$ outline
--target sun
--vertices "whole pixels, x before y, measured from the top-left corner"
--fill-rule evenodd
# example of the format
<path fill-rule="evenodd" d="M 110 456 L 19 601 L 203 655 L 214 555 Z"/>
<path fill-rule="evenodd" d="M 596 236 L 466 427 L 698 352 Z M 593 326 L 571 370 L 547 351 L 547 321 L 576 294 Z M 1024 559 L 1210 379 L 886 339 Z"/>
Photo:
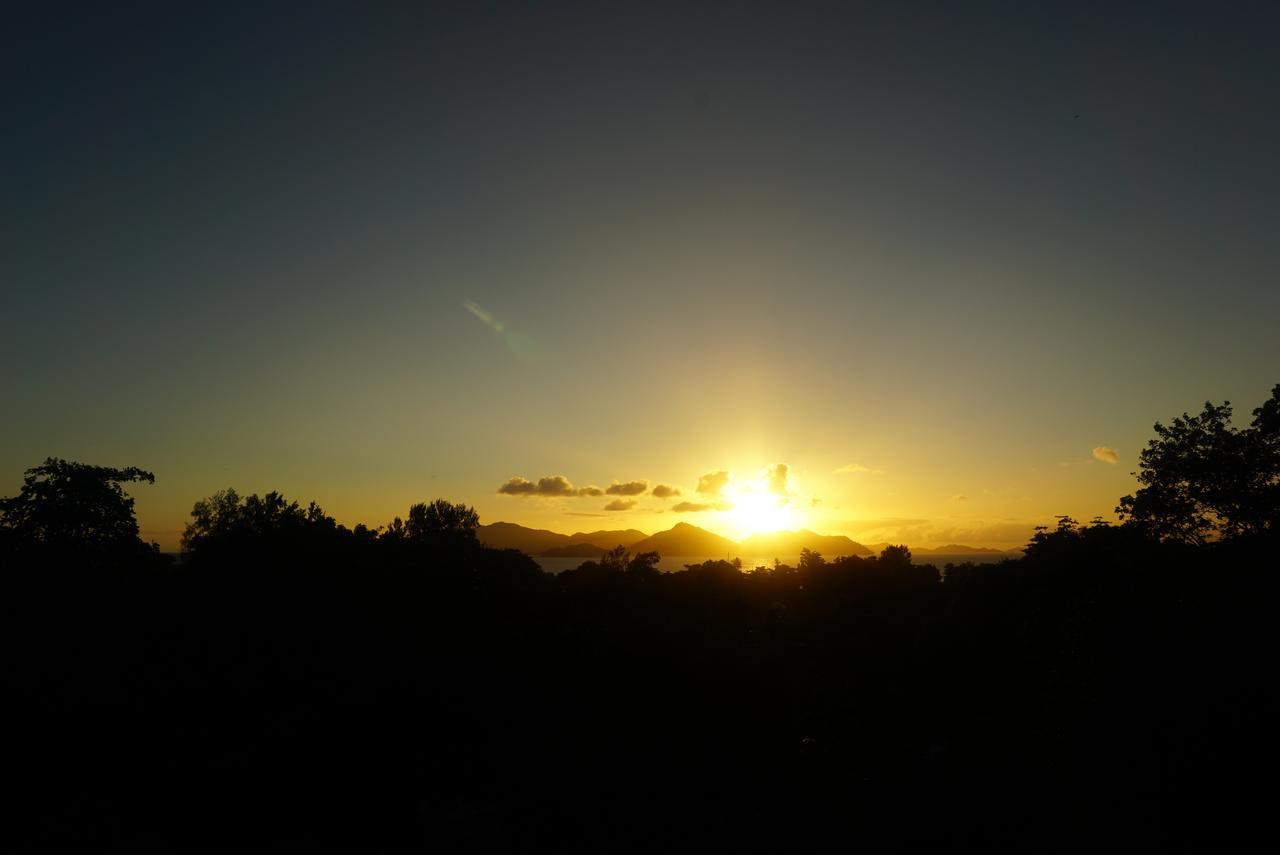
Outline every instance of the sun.
<path fill-rule="evenodd" d="M 796 528 L 798 523 L 796 510 L 785 497 L 769 491 L 763 483 L 748 482 L 736 485 L 730 497 L 732 508 L 727 511 L 727 520 L 739 537 Z"/>

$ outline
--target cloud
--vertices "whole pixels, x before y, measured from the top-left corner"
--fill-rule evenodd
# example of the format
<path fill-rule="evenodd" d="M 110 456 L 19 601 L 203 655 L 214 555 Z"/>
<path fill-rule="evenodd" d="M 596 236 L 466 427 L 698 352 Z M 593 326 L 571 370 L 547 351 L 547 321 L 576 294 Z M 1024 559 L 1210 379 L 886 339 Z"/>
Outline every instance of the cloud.
<path fill-rule="evenodd" d="M 1118 453 L 1115 449 L 1103 446 L 1099 446 L 1092 449 L 1093 457 L 1099 461 L 1115 465 L 1118 461 Z"/>
<path fill-rule="evenodd" d="M 1043 520 L 1011 520 L 1006 518 L 996 522 L 977 520 L 966 523 L 943 523 L 922 519 L 888 517 L 877 519 L 853 520 L 844 523 L 845 531 L 856 540 L 867 544 L 883 541 L 908 544 L 914 546 L 932 546 L 955 543 L 973 546 L 993 546 L 1002 548 L 1025 545 L 1033 532 L 1035 525 Z"/>
<path fill-rule="evenodd" d="M 637 504 L 637 500 L 633 499 L 615 499 L 604 506 L 604 510 L 609 511 L 622 511 L 629 510 Z"/>
<path fill-rule="evenodd" d="M 498 488 L 498 493 L 520 497 L 531 496 L 551 497 L 596 496 L 604 495 L 599 487 L 590 486 L 576 489 L 568 479 L 560 475 L 542 477 L 536 483 L 519 476 L 514 477 Z"/>
<path fill-rule="evenodd" d="M 615 480 L 605 491 L 608 495 L 617 495 L 630 496 L 641 495 L 647 491 L 649 482 L 646 480 L 639 480 L 630 482 L 622 483 Z"/>
<path fill-rule="evenodd" d="M 497 333 L 502 334 L 504 331 L 504 324 L 500 321 L 494 318 L 492 314 L 477 304 L 469 300 L 463 302 L 464 308 L 483 323 Z"/>
<path fill-rule="evenodd" d="M 678 488 L 673 486 L 662 484 L 657 484 L 652 491 L 652 495 L 659 498 L 668 498 L 681 496 L 683 492 Z"/>
<path fill-rule="evenodd" d="M 849 521 L 843 524 L 855 530 L 875 530 L 885 528 L 891 528 L 903 526 L 917 526 L 927 524 L 929 519 L 919 518 L 884 517 Z"/>
<path fill-rule="evenodd" d="M 606 514 L 591 512 L 577 512 L 565 511 L 566 515 L 586 517 L 604 517 L 609 516 Z"/>
<path fill-rule="evenodd" d="M 518 358 L 524 359 L 536 354 L 538 346 L 534 339 L 527 334 L 509 330 L 505 322 L 495 317 L 492 313 L 473 301 L 465 300 L 462 304 L 463 308 L 488 328 L 505 343 L 509 350 Z"/>
<path fill-rule="evenodd" d="M 685 502 L 677 503 L 672 508 L 673 511 L 681 513 L 688 513 L 701 512 L 713 510 L 727 510 L 730 506 L 724 502 L 704 503 Z"/>
<path fill-rule="evenodd" d="M 965 502 L 969 501 L 969 496 L 962 494 L 956 494 L 951 497 L 951 501 L 961 502 Z"/>
<path fill-rule="evenodd" d="M 854 463 L 849 463 L 834 470 L 835 473 L 845 474 L 868 473 L 879 472 L 879 470 L 873 470 L 860 464 Z"/>
<path fill-rule="evenodd" d="M 922 545 L 957 543 L 974 546 L 1025 546 L 1034 530 L 1035 521 L 1017 523 L 1011 522 L 985 523 L 979 520 L 968 525 L 931 527 L 924 530 L 923 536 L 915 539 Z"/>
<path fill-rule="evenodd" d="M 498 488 L 498 493 L 510 495 L 532 495 L 537 493 L 537 485 L 531 481 L 519 476 L 515 476 Z"/>
<path fill-rule="evenodd" d="M 787 464 L 783 463 L 777 463 L 767 468 L 766 473 L 766 479 L 769 491 L 779 495 L 785 495 L 789 468 Z"/>
<path fill-rule="evenodd" d="M 712 472 L 700 476 L 696 491 L 701 494 L 713 496 L 719 496 L 729 480 L 729 472 L 725 470 L 721 470 Z"/>

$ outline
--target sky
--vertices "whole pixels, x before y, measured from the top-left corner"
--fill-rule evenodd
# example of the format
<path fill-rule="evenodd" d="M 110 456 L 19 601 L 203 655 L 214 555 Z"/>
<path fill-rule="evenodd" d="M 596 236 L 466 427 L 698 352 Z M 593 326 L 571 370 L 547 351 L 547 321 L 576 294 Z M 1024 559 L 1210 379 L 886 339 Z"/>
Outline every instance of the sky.
<path fill-rule="evenodd" d="M 316 501 L 342 522 L 376 525 L 436 497 L 472 504 L 482 517 L 566 532 L 693 523 L 735 538 L 777 524 L 873 541 L 1014 546 L 1056 514 L 1110 517 L 1157 422 L 1228 399 L 1242 424 L 1280 378 L 1280 193 L 1277 41 L 1280 17 L 1273 4 L 469 4 L 299 4 L 42 5 L 6 15 L 0 219 L 0 495 L 16 493 L 23 471 L 49 456 L 154 471 L 157 483 L 132 488 L 144 537 L 172 550 L 195 501 L 225 487 Z"/>

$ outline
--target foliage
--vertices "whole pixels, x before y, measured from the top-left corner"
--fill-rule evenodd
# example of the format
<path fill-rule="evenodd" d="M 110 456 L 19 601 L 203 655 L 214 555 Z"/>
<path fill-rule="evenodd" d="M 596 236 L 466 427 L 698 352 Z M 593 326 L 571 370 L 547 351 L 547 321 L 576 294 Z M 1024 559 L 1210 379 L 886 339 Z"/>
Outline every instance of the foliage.
<path fill-rule="evenodd" d="M 909 548 L 905 545 L 891 545 L 885 547 L 881 552 L 879 558 L 880 562 L 896 566 L 910 566 L 912 558 Z"/>
<path fill-rule="evenodd" d="M 1221 844 L 1225 817 L 1266 816 L 1266 794 L 1229 765 L 1271 745 L 1265 680 L 1276 579 L 1265 542 L 1245 537 L 1199 546 L 1157 542 L 1134 525 L 1080 524 L 1067 516 L 1035 534 L 1023 559 L 949 569 L 946 582 L 899 545 L 874 558 L 803 556 L 798 569 L 780 563 L 750 573 L 723 559 L 659 574 L 655 552 L 631 556 L 624 547 L 553 578 L 522 552 L 452 547 L 471 541 L 473 510 L 445 502 L 417 505 L 380 534 L 360 525 L 348 531 L 314 505 L 226 490 L 197 503 L 183 543 L 197 559 L 169 574 L 87 573 L 70 586 L 59 573 L 20 572 L 16 675 L 19 742 L 10 764 L 27 800 L 15 850 L 136 847 L 138 839 L 174 851 L 253 838 L 274 849 L 305 844 L 384 850 L 660 848 L 676 837 L 723 849 L 809 849 L 835 839 L 870 850 L 1039 849 L 1070 834 L 1071 849 L 1101 838 L 1150 840 L 1157 849 Z M 742 798 L 742 781 L 786 781 L 767 800 Z M 35 551 L 20 558 L 30 572 L 56 565 Z M 697 798 L 671 797 L 681 780 L 698 782 Z M 902 793 L 944 792 L 924 808 Z"/>
<path fill-rule="evenodd" d="M 0 527 L 7 539 L 21 546 L 54 546 L 69 550 L 99 552 L 139 546 L 138 527 L 134 513 L 134 499 L 124 491 L 122 484 L 138 482 L 154 483 L 154 474 L 135 467 L 116 468 L 84 464 L 51 457 L 39 466 L 26 470 L 19 496 L 0 499 Z"/>
<path fill-rule="evenodd" d="M 655 576 L 659 574 L 658 565 L 661 555 L 655 551 L 646 551 L 631 557 L 627 565 L 626 572 L 640 576 Z"/>
<path fill-rule="evenodd" d="M 630 555 L 629 551 L 625 546 L 619 545 L 603 554 L 597 562 L 602 569 L 609 572 L 621 572 L 626 569 L 630 561 Z"/>
<path fill-rule="evenodd" d="M 1231 425 L 1232 409 L 1228 401 L 1217 407 L 1207 401 L 1200 415 L 1183 414 L 1167 426 L 1155 423 L 1156 436 L 1141 453 L 1138 480 L 1142 486 L 1134 494 L 1123 497 L 1116 510 L 1121 519 L 1161 539 L 1199 544 L 1218 539 L 1275 531 L 1280 514 L 1280 384 L 1275 385 L 1271 399 L 1256 410 L 1250 427 L 1240 430 Z"/>
<path fill-rule="evenodd" d="M 385 528 L 381 537 L 382 543 L 398 548 L 408 548 L 414 551 L 432 550 L 455 557 L 463 553 L 472 553 L 480 549 L 477 532 L 479 517 L 474 509 L 462 503 L 451 503 L 441 498 L 428 503 L 416 503 L 410 507 L 406 519 L 394 518 Z"/>
<path fill-rule="evenodd" d="M 429 503 L 417 503 L 410 507 L 405 527 L 405 536 L 412 542 L 432 540 L 445 540 L 461 544 L 478 545 L 476 530 L 479 525 L 479 517 L 474 509 L 461 503 L 451 503 L 441 498 Z"/>
<path fill-rule="evenodd" d="M 255 494 L 243 499 L 232 489 L 226 489 L 196 503 L 181 538 L 182 552 L 201 557 L 244 551 L 248 553 L 251 548 L 275 552 L 315 541 L 317 534 L 336 534 L 340 528 L 314 501 L 304 508 L 296 501 L 291 502 L 278 492 L 273 491 L 261 497 Z"/>
<path fill-rule="evenodd" d="M 811 571 L 826 565 L 826 561 L 820 553 L 802 547 L 798 562 L 798 568 L 803 571 Z"/>
<path fill-rule="evenodd" d="M 1044 525 L 1037 525 L 1028 545 L 1024 551 L 1024 555 L 1032 555 L 1041 550 L 1048 548 L 1055 543 L 1059 543 L 1076 537 L 1080 534 L 1079 522 L 1068 515 L 1059 515 L 1054 530 Z M 1095 522 L 1101 524 L 1106 524 L 1098 517 Z"/>
<path fill-rule="evenodd" d="M 623 574 L 632 579 L 643 579 L 662 575 L 657 566 L 660 560 L 659 553 L 652 551 L 642 553 L 633 556 L 625 546 L 619 545 L 604 553 L 598 560 L 584 562 L 576 568 L 566 571 L 559 577 L 562 581 L 572 584 L 591 584 L 618 578 Z"/>

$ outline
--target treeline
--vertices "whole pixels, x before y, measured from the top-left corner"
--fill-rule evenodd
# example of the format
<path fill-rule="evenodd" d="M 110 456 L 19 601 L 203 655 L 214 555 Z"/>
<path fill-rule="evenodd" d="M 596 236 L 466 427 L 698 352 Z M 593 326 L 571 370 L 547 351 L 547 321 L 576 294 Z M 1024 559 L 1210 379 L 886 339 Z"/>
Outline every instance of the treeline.
<path fill-rule="evenodd" d="M 715 561 L 665 575 L 621 550 L 553 578 L 522 553 L 485 550 L 453 526 L 409 524 L 394 537 L 342 530 L 321 513 L 277 498 L 238 500 L 235 525 L 193 532 L 188 563 L 172 567 L 155 555 L 85 567 L 53 563 L 36 548 L 8 565 L 16 666 L 20 842 L 50 846 L 223 847 L 251 837 L 269 848 L 501 848 L 816 847 L 829 838 L 886 850 L 927 845 L 1071 849 L 1104 833 L 1135 844 L 1220 841 L 1266 815 L 1268 796 L 1247 777 L 1243 758 L 1265 758 L 1274 742 L 1269 711 L 1274 542 L 1253 538 L 1196 546 L 1150 540 L 1133 528 L 1064 523 L 1039 535 L 1021 560 L 938 569 L 896 554 L 750 569 Z"/>
<path fill-rule="evenodd" d="M 197 504 L 183 542 L 188 560 L 177 566 L 140 542 L 124 485 L 151 475 L 51 460 L 29 472 L 21 495 L 0 501 L 11 697 L 11 849 L 227 849 L 491 850 L 822 849 L 919 850 L 927 847 L 1075 851 L 1104 839 L 1118 847 L 1193 851 L 1234 847 L 1267 828 L 1272 790 L 1256 777 L 1274 761 L 1271 614 L 1276 602 L 1276 518 L 1262 474 L 1235 519 L 1199 503 L 1208 523 L 1158 528 L 1137 517 L 1082 526 L 1067 518 L 1035 534 L 1023 558 L 993 565 L 915 566 L 903 548 L 865 559 L 805 555 L 799 565 L 748 568 L 715 561 L 659 574 L 654 556 L 617 551 L 555 577 L 525 555 L 481 547 L 472 510 L 444 501 L 421 505 L 380 530 L 342 528 L 315 505 L 225 492 Z M 1181 496 L 1213 494 L 1186 482 Z"/>

